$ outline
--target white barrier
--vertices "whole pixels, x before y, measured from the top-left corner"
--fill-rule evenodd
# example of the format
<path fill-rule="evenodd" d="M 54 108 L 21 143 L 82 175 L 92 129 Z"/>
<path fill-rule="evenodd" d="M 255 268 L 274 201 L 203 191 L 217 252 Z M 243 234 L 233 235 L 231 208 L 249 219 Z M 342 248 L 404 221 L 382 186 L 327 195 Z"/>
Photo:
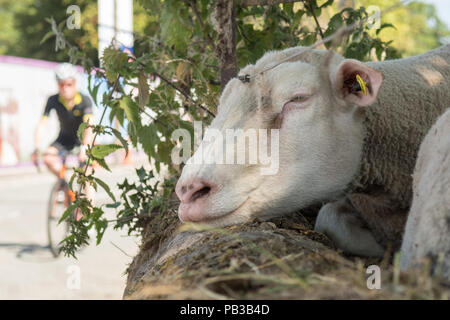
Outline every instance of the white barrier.
<path fill-rule="evenodd" d="M 16 165 L 21 162 L 29 160 L 34 147 L 34 134 L 36 126 L 43 112 L 48 97 L 57 93 L 57 85 L 55 80 L 54 71 L 58 63 L 32 59 L 6 56 L 0 56 L 0 166 Z M 46 134 L 42 142 L 43 146 L 47 146 L 56 138 L 59 128 L 56 112 L 52 112 Z M 82 93 L 87 94 L 87 74 L 82 74 L 78 82 L 79 88 Z"/>

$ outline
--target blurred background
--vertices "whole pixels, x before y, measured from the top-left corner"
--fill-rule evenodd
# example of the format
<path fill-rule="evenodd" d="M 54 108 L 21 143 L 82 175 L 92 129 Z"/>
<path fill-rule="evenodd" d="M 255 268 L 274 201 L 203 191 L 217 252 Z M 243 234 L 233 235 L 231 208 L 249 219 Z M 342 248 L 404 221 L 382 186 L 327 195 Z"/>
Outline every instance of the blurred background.
<path fill-rule="evenodd" d="M 0 0 L 0 28 L 1 32 L 0 47 L 0 266 L 0 299 L 121 299 L 126 280 L 125 270 L 138 249 L 139 239 L 118 231 L 108 230 L 99 246 L 93 244 L 80 251 L 76 259 L 61 256 L 54 258 L 50 252 L 47 239 L 46 218 L 49 195 L 56 178 L 47 171 L 41 162 L 39 174 L 29 158 L 34 149 L 34 132 L 44 110 L 48 97 L 58 92 L 55 71 L 60 62 L 68 62 L 68 55 L 55 49 L 55 41 L 40 42 L 51 29 L 48 18 L 52 17 L 58 21 L 67 18 L 69 8 L 73 1 L 18 1 Z M 131 0 L 111 1 L 96 1 L 75 1 L 75 15 L 79 9 L 81 19 L 80 28 L 70 29 L 69 38 L 88 52 L 97 64 L 99 63 L 98 48 L 105 48 L 115 37 L 126 49 L 133 50 L 133 17 L 146 16 Z M 116 152 L 107 162 L 114 167 L 113 173 L 98 169 L 97 173 L 117 194 L 116 184 L 129 176 L 133 179 L 137 166 L 146 165 L 146 157 L 136 153 L 124 160 L 124 153 Z M 41 147 L 45 148 L 55 140 L 59 130 L 59 125 L 56 112 L 51 112 Z M 78 90 L 88 96 L 88 74 L 79 66 Z M 98 205 L 108 203 L 108 195 L 100 188 L 94 198 Z M 94 121 L 98 124 L 103 105 L 94 106 Z M 97 92 L 97 101 L 101 101 L 107 87 L 103 82 Z M 111 137 L 99 136 L 97 143 L 102 144 L 114 142 Z M 105 211 L 107 219 L 113 219 L 116 213 L 111 209 Z M 95 238 L 91 231 L 90 236 Z"/>
<path fill-rule="evenodd" d="M 161 14 L 161 10 L 153 12 L 149 3 L 153 0 L 100 0 L 96 1 L 84 0 L 0 0 L 0 266 L 0 299 L 102 299 L 121 298 L 126 279 L 124 272 L 138 250 L 139 238 L 126 236 L 126 232 L 107 231 L 99 249 L 95 244 L 83 249 L 77 259 L 60 257 L 55 260 L 48 251 L 45 230 L 45 215 L 49 193 L 55 178 L 45 171 L 38 173 L 30 158 L 34 148 L 34 132 L 49 96 L 58 92 L 53 70 L 60 64 L 69 60 L 66 51 L 55 50 L 55 40 L 43 41 L 51 28 L 49 17 L 58 22 L 75 13 L 80 12 L 79 27 L 64 30 L 65 38 L 83 50 L 96 67 L 100 67 L 101 52 L 114 41 L 121 50 L 138 55 L 146 50 L 144 46 L 134 47 L 141 37 L 163 36 L 175 30 L 170 30 L 171 17 Z M 382 41 L 392 41 L 392 46 L 404 57 L 423 53 L 450 41 L 450 0 L 423 0 L 411 2 L 382 16 L 382 23 L 393 24 L 395 28 L 384 28 L 378 36 Z M 134 168 L 142 166 L 149 167 L 147 156 L 136 149 L 125 162 L 123 152 L 117 152 L 106 159 L 114 168 L 113 173 L 99 170 L 99 175 L 117 192 L 116 183 L 124 178 L 133 176 Z M 392 0 L 351 0 L 347 1 L 336 1 L 322 12 L 319 18 L 320 25 L 325 26 L 332 16 L 344 6 L 377 6 L 382 9 L 392 5 Z M 55 139 L 58 132 L 57 114 L 52 113 L 43 144 L 48 145 Z M 80 74 L 78 85 L 81 92 L 88 95 L 88 75 L 79 67 Z M 258 17 L 245 20 L 258 31 L 264 23 Z M 70 286 L 71 277 L 78 274 L 81 278 L 81 287 Z M 99 206 L 106 201 L 106 193 L 99 192 L 95 200 Z M 97 122 L 104 108 L 100 104 L 94 107 L 94 115 Z M 107 88 L 106 83 L 98 89 L 96 101 L 100 101 Z M 112 137 L 99 138 L 98 143 L 110 143 Z M 250 57 L 245 61 L 239 61 L 239 66 L 250 61 L 256 57 Z M 112 219 L 115 212 L 111 209 L 107 213 Z M 179 29 L 178 38 L 187 36 Z M 302 24 L 311 26 L 311 21 L 306 19 Z M 158 1 L 160 7 L 164 7 L 165 1 Z M 262 52 L 255 51 L 255 56 Z"/>

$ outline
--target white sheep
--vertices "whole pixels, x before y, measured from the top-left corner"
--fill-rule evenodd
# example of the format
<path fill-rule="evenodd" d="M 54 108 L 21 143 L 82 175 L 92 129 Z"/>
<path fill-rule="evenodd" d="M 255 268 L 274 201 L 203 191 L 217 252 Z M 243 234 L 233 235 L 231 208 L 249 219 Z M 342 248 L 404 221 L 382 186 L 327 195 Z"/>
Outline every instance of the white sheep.
<path fill-rule="evenodd" d="M 320 50 L 310 50 L 300 47 L 267 53 L 253 65 L 246 66 L 240 73 L 248 82 L 233 78 L 226 86 L 221 96 L 217 115 L 210 127 L 225 136 L 227 130 L 238 129 L 248 132 L 252 129 L 267 129 L 272 137 L 272 129 L 279 129 L 279 171 L 272 175 L 262 175 L 259 169 L 268 165 L 261 162 L 241 164 L 195 163 L 188 161 L 177 184 L 176 191 L 180 201 L 179 216 L 182 221 L 199 222 L 222 226 L 244 222 L 255 216 L 266 218 L 288 213 L 319 202 L 328 202 L 319 212 L 315 228 L 327 234 L 343 251 L 366 256 L 381 256 L 388 244 L 399 245 L 405 220 L 412 198 L 412 175 L 419 146 L 424 136 L 450 101 L 450 44 L 415 57 L 389 61 L 364 63 Z M 213 152 L 216 148 L 197 149 L 194 159 L 200 152 Z M 224 150 L 231 150 L 228 145 L 233 142 L 223 140 Z M 201 146 L 212 145 L 205 138 Z M 269 139 L 271 147 L 277 143 Z"/>
<path fill-rule="evenodd" d="M 364 256 L 380 256 L 389 243 L 396 249 L 400 246 L 404 226 L 412 198 L 412 175 L 420 143 L 439 115 L 443 113 L 450 99 L 450 46 L 448 45 L 418 56 L 405 59 L 366 63 L 370 66 L 382 72 L 384 77 L 382 88 L 374 104 L 365 110 L 365 121 L 366 133 L 359 172 L 347 189 L 347 199 L 330 203 L 323 207 L 319 213 L 315 229 L 327 233 L 344 251 Z M 355 207 L 353 214 L 349 214 L 348 205 Z M 364 219 L 356 226 L 354 220 L 359 218 Z M 355 228 L 365 235 L 362 239 Z M 366 226 L 372 231 L 367 235 Z M 342 205 L 347 205 L 346 210 L 342 210 Z"/>
<path fill-rule="evenodd" d="M 431 260 L 432 272 L 441 272 L 444 277 L 450 281 L 450 109 L 448 109 L 438 120 L 426 136 L 421 145 L 414 174 L 413 192 L 414 196 L 406 227 L 401 250 L 401 261 L 400 266 L 404 269 L 421 263 L 427 258 Z"/>

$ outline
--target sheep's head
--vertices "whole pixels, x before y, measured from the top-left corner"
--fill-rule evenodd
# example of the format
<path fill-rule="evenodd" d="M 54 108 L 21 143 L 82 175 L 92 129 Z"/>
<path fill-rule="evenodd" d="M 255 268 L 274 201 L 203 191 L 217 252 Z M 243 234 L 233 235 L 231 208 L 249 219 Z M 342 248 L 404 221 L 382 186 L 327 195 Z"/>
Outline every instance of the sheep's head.
<path fill-rule="evenodd" d="M 305 48 L 297 47 L 278 52 L 267 53 L 254 65 L 250 65 L 241 70 L 240 74 L 252 76 L 248 83 L 234 77 L 226 86 L 220 99 L 217 115 L 204 137 L 201 146 L 185 166 L 176 187 L 176 193 L 180 199 L 179 216 L 182 221 L 201 222 L 221 226 L 244 222 L 255 215 L 266 218 L 293 211 L 319 201 L 333 198 L 340 194 L 352 180 L 359 167 L 364 132 L 360 113 L 361 107 L 372 104 L 375 100 L 383 78 L 382 74 L 360 62 L 343 58 L 335 54 L 330 57 L 326 51 L 312 50 L 291 61 L 282 63 L 272 69 L 268 68 Z M 356 80 L 356 74 L 368 85 L 366 95 L 361 89 Z M 235 134 L 248 143 L 239 146 L 239 139 L 232 139 Z M 211 161 L 212 154 L 216 155 L 215 160 Z"/>

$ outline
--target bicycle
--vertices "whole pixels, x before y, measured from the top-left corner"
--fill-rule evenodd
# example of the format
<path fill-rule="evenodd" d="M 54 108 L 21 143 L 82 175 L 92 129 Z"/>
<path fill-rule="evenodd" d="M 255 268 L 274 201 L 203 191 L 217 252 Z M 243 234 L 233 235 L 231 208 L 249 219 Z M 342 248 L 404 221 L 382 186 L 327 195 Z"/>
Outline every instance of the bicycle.
<path fill-rule="evenodd" d="M 66 221 L 59 222 L 67 209 L 75 199 L 75 194 L 69 187 L 66 177 L 67 165 L 66 167 L 67 158 L 70 153 L 61 151 L 57 154 L 62 160 L 62 165 L 59 173 L 59 177 L 51 189 L 47 211 L 47 236 L 50 250 L 53 256 L 56 258 L 60 255 L 60 242 L 65 239 L 69 233 L 70 228 L 70 224 Z M 39 165 L 36 160 L 35 165 L 40 173 Z M 72 214 L 75 219 L 77 215 L 77 209 Z M 78 161 L 78 166 L 80 167 L 84 164 Z"/>

